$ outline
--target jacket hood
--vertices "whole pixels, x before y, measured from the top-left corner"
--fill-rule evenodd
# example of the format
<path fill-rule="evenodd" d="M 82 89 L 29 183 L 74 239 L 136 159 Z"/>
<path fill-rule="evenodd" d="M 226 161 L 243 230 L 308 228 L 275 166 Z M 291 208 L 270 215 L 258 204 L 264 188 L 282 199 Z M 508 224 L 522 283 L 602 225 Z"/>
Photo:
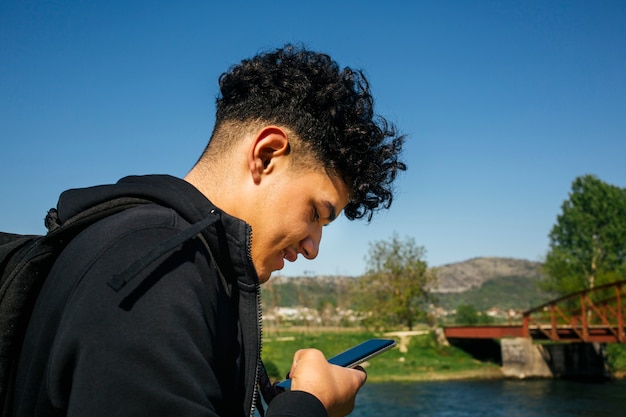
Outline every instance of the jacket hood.
<path fill-rule="evenodd" d="M 208 215 L 212 207 L 206 198 L 194 187 L 184 180 L 169 175 L 148 175 L 146 176 L 129 176 L 122 179 L 115 184 L 102 185 L 85 188 L 67 190 L 61 194 L 57 207 L 59 221 L 64 222 L 71 217 L 93 206 L 118 197 L 133 197 L 147 199 L 165 207 L 174 209 L 186 220 L 192 223 L 201 219 Z"/>

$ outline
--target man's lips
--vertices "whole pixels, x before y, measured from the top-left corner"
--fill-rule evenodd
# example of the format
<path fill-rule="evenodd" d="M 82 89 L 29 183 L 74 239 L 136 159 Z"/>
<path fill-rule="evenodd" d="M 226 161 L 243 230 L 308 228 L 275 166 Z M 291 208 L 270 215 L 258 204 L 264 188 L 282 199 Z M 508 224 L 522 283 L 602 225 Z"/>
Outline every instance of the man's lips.
<path fill-rule="evenodd" d="M 297 258 L 298 254 L 298 252 L 294 250 L 289 248 L 285 248 L 280 252 L 280 256 L 278 259 L 278 263 L 275 268 L 274 270 L 282 270 L 285 264 L 284 260 L 285 261 L 286 260 L 290 262 L 295 262 Z"/>
<path fill-rule="evenodd" d="M 281 257 L 286 260 L 290 262 L 294 262 L 297 260 L 298 252 L 290 248 L 286 248 L 281 251 Z"/>

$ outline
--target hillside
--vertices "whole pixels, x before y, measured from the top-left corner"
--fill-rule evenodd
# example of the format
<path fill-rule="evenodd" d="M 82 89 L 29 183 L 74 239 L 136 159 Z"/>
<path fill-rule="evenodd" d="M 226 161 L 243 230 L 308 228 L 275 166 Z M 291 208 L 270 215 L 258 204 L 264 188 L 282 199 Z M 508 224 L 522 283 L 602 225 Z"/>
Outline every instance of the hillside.
<path fill-rule="evenodd" d="M 482 286 L 461 292 L 436 293 L 436 305 L 447 310 L 452 310 L 461 305 L 470 305 L 479 311 L 486 311 L 492 308 L 497 308 L 505 311 L 510 310 L 523 311 L 544 303 L 555 297 L 545 292 L 537 285 L 539 281 L 525 277 L 506 277 L 496 278 L 486 281 Z"/>
<path fill-rule="evenodd" d="M 479 311 L 485 311 L 491 308 L 498 308 L 504 310 L 525 310 L 550 300 L 553 296 L 540 289 L 538 284 L 542 280 L 540 263 L 521 259 L 489 257 L 471 259 L 463 262 L 450 264 L 437 268 L 439 281 L 437 286 L 433 291 L 437 297 L 437 305 L 447 310 L 456 309 L 459 305 L 466 304 L 473 306 Z"/>
<path fill-rule="evenodd" d="M 539 288 L 538 284 L 541 279 L 540 263 L 521 259 L 487 257 L 472 259 L 462 262 L 445 265 L 436 268 L 439 280 L 437 286 L 432 290 L 437 299 L 436 305 L 447 310 L 455 309 L 459 304 L 470 304 L 480 311 L 485 311 L 493 307 L 503 309 L 525 310 L 533 306 L 538 305 L 552 298 Z M 264 306 L 303 307 L 318 308 L 325 302 L 339 307 L 350 308 L 352 303 L 350 287 L 359 278 L 337 277 L 313 277 L 289 278 L 277 276 L 262 286 Z"/>
<path fill-rule="evenodd" d="M 493 279 L 507 277 L 521 277 L 536 281 L 541 279 L 540 267 L 540 263 L 521 259 L 490 257 L 483 257 L 481 258 L 475 258 L 462 262 L 449 264 L 436 268 L 438 277 L 438 285 L 433 291 L 437 293 L 460 292 L 466 291 L 473 288 L 479 288 L 486 282 Z"/>

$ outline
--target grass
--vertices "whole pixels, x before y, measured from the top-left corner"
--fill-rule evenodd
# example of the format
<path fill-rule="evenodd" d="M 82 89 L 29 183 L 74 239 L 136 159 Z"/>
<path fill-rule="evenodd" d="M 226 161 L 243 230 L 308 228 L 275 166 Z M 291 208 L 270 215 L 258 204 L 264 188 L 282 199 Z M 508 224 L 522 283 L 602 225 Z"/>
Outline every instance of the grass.
<path fill-rule="evenodd" d="M 439 345 L 432 334 L 411 337 L 407 347 L 407 352 L 402 352 L 398 346 L 364 364 L 368 374 L 368 381 L 378 382 L 389 381 L 408 381 L 446 379 L 490 378 L 502 376 L 497 364 L 479 362 L 463 351 L 454 347 Z M 320 349 L 328 358 L 350 347 L 370 338 L 387 337 L 380 333 L 363 331 L 327 332 L 316 330 L 309 331 L 285 331 L 265 336 L 263 346 L 263 360 L 270 376 L 276 379 L 282 379 L 290 369 L 293 355 L 299 348 L 308 347 Z"/>

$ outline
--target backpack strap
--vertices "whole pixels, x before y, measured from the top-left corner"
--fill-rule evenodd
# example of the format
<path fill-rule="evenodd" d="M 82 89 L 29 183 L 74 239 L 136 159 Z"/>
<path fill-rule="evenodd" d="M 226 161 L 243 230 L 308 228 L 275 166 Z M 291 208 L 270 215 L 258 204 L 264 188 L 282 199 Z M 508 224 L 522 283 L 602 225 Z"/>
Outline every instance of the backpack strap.
<path fill-rule="evenodd" d="M 107 283 L 114 291 L 118 292 L 130 281 L 154 262 L 160 257 L 176 248 L 200 233 L 219 219 L 219 215 L 216 210 L 212 210 L 208 216 L 185 229 L 168 239 L 160 243 L 154 247 L 146 254 L 133 263 L 120 274 L 114 275 L 112 279 Z"/>

